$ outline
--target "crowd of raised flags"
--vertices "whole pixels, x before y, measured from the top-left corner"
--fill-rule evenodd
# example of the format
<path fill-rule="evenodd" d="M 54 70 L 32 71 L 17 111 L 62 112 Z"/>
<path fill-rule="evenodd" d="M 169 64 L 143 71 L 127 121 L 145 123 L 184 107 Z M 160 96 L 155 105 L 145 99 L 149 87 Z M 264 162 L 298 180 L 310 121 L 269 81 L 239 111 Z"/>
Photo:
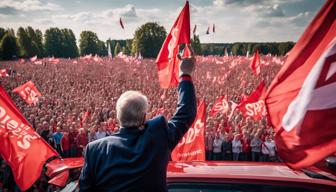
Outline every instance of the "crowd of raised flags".
<path fill-rule="evenodd" d="M 213 147 L 219 146 L 216 140 L 221 134 L 232 142 L 232 160 L 238 160 L 236 146 L 244 147 L 244 141 L 248 136 L 259 137 L 260 141 L 252 139 L 249 143 L 251 147 L 274 136 L 280 158 L 291 167 L 296 168 L 307 167 L 335 153 L 336 135 L 335 127 L 336 101 L 333 96 L 336 91 L 336 75 L 335 71 L 336 49 L 336 1 L 328 0 L 306 30 L 288 56 L 282 57 L 268 55 L 260 56 L 257 50 L 252 57 L 234 56 L 227 56 L 227 50 L 224 57 L 212 56 L 207 57 L 197 56 L 196 69 L 193 79 L 199 100 L 197 116 L 192 126 L 172 153 L 172 160 L 181 161 L 206 160 L 207 131 L 214 133 Z M 89 140 L 97 138 L 96 133 L 101 136 L 101 131 L 112 133 L 118 130 L 114 108 L 116 100 L 121 93 L 129 89 L 136 89 L 144 92 L 152 103 L 148 116 L 152 117 L 163 112 L 169 120 L 175 108 L 176 96 L 171 88 L 178 84 L 179 45 L 190 44 L 190 26 L 189 5 L 188 0 L 169 33 L 156 60 L 142 59 L 140 55 L 133 57 L 120 53 L 114 58 L 102 58 L 96 55 L 87 55 L 77 59 L 41 58 L 33 57 L 28 60 L 23 60 L 1 63 L 0 116 L 0 154 L 11 168 L 15 182 L 23 190 L 28 189 L 37 180 L 46 161 L 52 157 L 57 159 L 50 163 L 46 174 L 52 179 L 48 182 L 57 185 L 65 185 L 71 164 L 62 165 L 65 170 L 59 171 L 55 163 L 65 153 L 58 136 L 69 129 L 76 130 L 78 146 L 82 151 Z M 49 131 L 54 143 L 53 147 L 41 136 L 43 131 Z M 194 54 L 186 45 L 183 56 L 188 57 Z M 72 159 L 79 168 L 83 162 L 79 159 Z M 252 159 L 257 156 L 252 149 Z M 156 62 L 158 71 L 153 71 Z M 124 29 L 123 23 L 120 17 L 120 25 Z M 15 94 L 21 95 L 20 100 Z"/>

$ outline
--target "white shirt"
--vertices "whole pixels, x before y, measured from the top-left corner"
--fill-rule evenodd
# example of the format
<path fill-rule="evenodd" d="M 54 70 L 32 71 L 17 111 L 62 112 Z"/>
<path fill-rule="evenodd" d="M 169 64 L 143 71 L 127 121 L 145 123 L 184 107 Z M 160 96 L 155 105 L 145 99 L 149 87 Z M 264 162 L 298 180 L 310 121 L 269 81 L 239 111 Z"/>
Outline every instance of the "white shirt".
<path fill-rule="evenodd" d="M 276 146 L 274 142 L 275 141 L 265 141 L 262 145 L 262 153 L 270 156 L 275 156 Z"/>
<path fill-rule="evenodd" d="M 107 135 L 105 131 L 99 132 L 99 131 L 95 133 L 95 140 L 96 140 L 106 137 L 106 135 Z"/>
<path fill-rule="evenodd" d="M 233 140 L 232 143 L 232 152 L 235 153 L 241 153 L 242 151 L 242 145 L 240 140 Z"/>
<path fill-rule="evenodd" d="M 221 153 L 222 151 L 222 147 L 223 139 L 222 141 L 219 137 L 218 139 L 214 139 L 213 146 L 213 152 L 216 153 Z"/>

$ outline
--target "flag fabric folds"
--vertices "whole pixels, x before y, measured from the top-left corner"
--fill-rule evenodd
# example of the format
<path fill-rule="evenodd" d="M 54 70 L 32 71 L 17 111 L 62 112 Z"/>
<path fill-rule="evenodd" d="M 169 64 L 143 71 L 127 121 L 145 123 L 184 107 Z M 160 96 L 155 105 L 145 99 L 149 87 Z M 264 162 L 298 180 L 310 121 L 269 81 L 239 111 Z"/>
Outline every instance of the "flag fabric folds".
<path fill-rule="evenodd" d="M 255 75 L 259 75 L 260 73 L 261 64 L 260 57 L 258 50 L 256 50 L 254 54 L 253 59 L 250 65 L 250 67 L 254 73 Z"/>
<path fill-rule="evenodd" d="M 248 116 L 253 117 L 254 120 L 260 120 L 264 115 L 265 117 L 266 113 L 265 103 L 263 99 L 263 97 L 265 93 L 266 90 L 264 81 L 262 81 L 253 93 L 245 99 L 241 101 L 241 103 L 237 106 L 244 116 L 246 117 Z"/>
<path fill-rule="evenodd" d="M 223 97 L 218 98 L 214 104 L 211 110 L 209 115 L 213 117 L 219 112 L 222 112 L 223 114 L 227 113 L 229 109 L 229 105 L 226 99 L 225 100 L 225 96 L 221 96 Z"/>
<path fill-rule="evenodd" d="M 177 56 L 179 52 L 179 44 L 190 44 L 190 22 L 189 3 L 187 0 L 186 3 L 175 22 L 170 32 L 167 36 L 165 40 L 157 57 L 156 61 L 158 69 L 159 82 L 161 87 L 164 88 L 174 87 L 177 86 L 179 77 L 179 68 L 178 64 L 179 60 L 178 60 Z"/>
<path fill-rule="evenodd" d="M 42 96 L 41 94 L 36 87 L 32 81 L 28 81 L 28 82 L 14 89 L 12 92 L 17 93 L 26 101 L 29 105 L 33 103 L 35 104 L 38 100 L 38 97 Z"/>
<path fill-rule="evenodd" d="M 336 101 L 335 97 L 336 89 L 336 7 L 336 1 L 332 0 L 328 0 L 307 28 L 291 51 L 285 63 L 271 84 L 267 92 L 265 100 L 271 122 L 275 128 L 276 134 L 275 139 L 280 157 L 290 166 L 294 168 L 302 168 L 307 167 L 315 163 L 336 152 Z"/>
<path fill-rule="evenodd" d="M 181 140 L 171 153 L 172 160 L 175 161 L 205 161 L 205 143 L 204 139 L 205 135 L 206 119 L 206 105 L 204 99 L 199 105 L 197 111 L 197 115 L 193 124 L 185 134 Z"/>
<path fill-rule="evenodd" d="M 12 170 L 15 181 L 22 191 L 24 191 L 31 187 L 36 180 L 40 177 L 42 169 L 46 161 L 53 156 L 58 156 L 57 152 L 44 141 L 33 129 L 17 108 L 4 89 L 0 85 L 0 153 Z"/>

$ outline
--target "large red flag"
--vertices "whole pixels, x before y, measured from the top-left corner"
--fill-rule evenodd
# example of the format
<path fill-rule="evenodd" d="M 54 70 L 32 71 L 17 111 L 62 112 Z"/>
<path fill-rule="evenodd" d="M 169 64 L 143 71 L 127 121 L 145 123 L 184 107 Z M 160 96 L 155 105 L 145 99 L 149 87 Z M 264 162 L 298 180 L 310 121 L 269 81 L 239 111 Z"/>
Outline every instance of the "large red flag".
<path fill-rule="evenodd" d="M 259 75 L 260 73 L 260 69 L 261 65 L 260 56 L 258 50 L 256 50 L 254 54 L 253 59 L 250 65 L 250 67 L 254 73 L 255 75 Z"/>
<path fill-rule="evenodd" d="M 163 88 L 175 87 L 178 83 L 179 75 L 179 68 L 178 64 L 179 60 L 178 61 L 177 55 L 179 51 L 179 44 L 190 44 L 190 20 L 189 7 L 189 3 L 187 0 L 185 5 L 174 24 L 170 32 L 167 36 L 163 44 L 156 60 L 160 85 Z"/>
<path fill-rule="evenodd" d="M 197 111 L 197 115 L 195 120 L 191 128 L 187 131 L 182 139 L 174 149 L 171 156 L 173 161 L 204 161 L 205 159 L 205 143 L 204 139 L 205 135 L 206 119 L 206 106 L 205 101 L 202 101 L 199 105 Z"/>
<path fill-rule="evenodd" d="M 31 187 L 34 182 L 40 177 L 43 166 L 46 160 L 54 156 L 58 156 L 58 154 L 34 131 L 27 121 L 16 107 L 4 89 L 0 85 L 0 153 L 12 170 L 16 184 L 24 191 Z"/>
<path fill-rule="evenodd" d="M 286 62 L 273 81 L 268 90 L 266 96 L 266 103 L 271 122 L 275 128 L 276 134 L 275 142 L 276 141 L 280 157 L 290 166 L 294 168 L 301 168 L 309 166 L 336 152 L 336 64 L 336 0 L 328 0 L 310 24 L 290 53 Z"/>
<path fill-rule="evenodd" d="M 28 81 L 28 82 L 18 87 L 13 90 L 14 93 L 18 93 L 29 105 L 38 101 L 38 97 L 42 96 L 41 95 L 41 94 L 35 86 L 33 82 L 32 81 Z"/>
<path fill-rule="evenodd" d="M 218 98 L 214 104 L 210 112 L 210 116 L 215 116 L 218 112 L 222 112 L 223 114 L 228 112 L 229 108 L 229 105 L 226 99 L 225 100 L 225 96 L 221 96 L 223 97 Z"/>
<path fill-rule="evenodd" d="M 244 100 L 238 105 L 238 108 L 242 113 L 245 117 L 248 116 L 252 117 L 256 120 L 260 120 L 262 117 L 266 115 L 266 110 L 264 101 L 262 97 L 265 93 L 266 90 L 264 81 L 263 80 L 260 84 L 252 94 Z"/>

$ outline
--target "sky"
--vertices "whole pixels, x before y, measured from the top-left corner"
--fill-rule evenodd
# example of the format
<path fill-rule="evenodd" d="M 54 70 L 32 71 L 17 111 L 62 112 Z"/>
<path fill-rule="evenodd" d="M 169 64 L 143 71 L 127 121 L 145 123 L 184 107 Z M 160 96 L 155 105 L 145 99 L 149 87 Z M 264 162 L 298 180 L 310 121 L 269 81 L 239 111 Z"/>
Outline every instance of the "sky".
<path fill-rule="evenodd" d="M 156 22 L 166 28 L 168 33 L 186 0 L 0 0 L 0 27 L 16 29 L 21 26 L 25 27 L 29 26 L 40 29 L 43 32 L 50 27 L 71 28 L 78 39 L 81 31 L 86 30 L 90 30 L 96 32 L 100 40 L 132 38 L 136 29 L 146 22 Z M 197 33 L 200 37 L 201 43 L 263 42 L 297 41 L 300 36 L 306 27 L 323 5 L 326 0 L 190 0 L 191 30 L 197 24 Z M 208 27 L 212 28 L 213 23 L 216 27 L 216 33 L 207 35 L 205 34 Z M 125 30 L 122 30 L 119 24 L 120 16 L 124 22 Z"/>

